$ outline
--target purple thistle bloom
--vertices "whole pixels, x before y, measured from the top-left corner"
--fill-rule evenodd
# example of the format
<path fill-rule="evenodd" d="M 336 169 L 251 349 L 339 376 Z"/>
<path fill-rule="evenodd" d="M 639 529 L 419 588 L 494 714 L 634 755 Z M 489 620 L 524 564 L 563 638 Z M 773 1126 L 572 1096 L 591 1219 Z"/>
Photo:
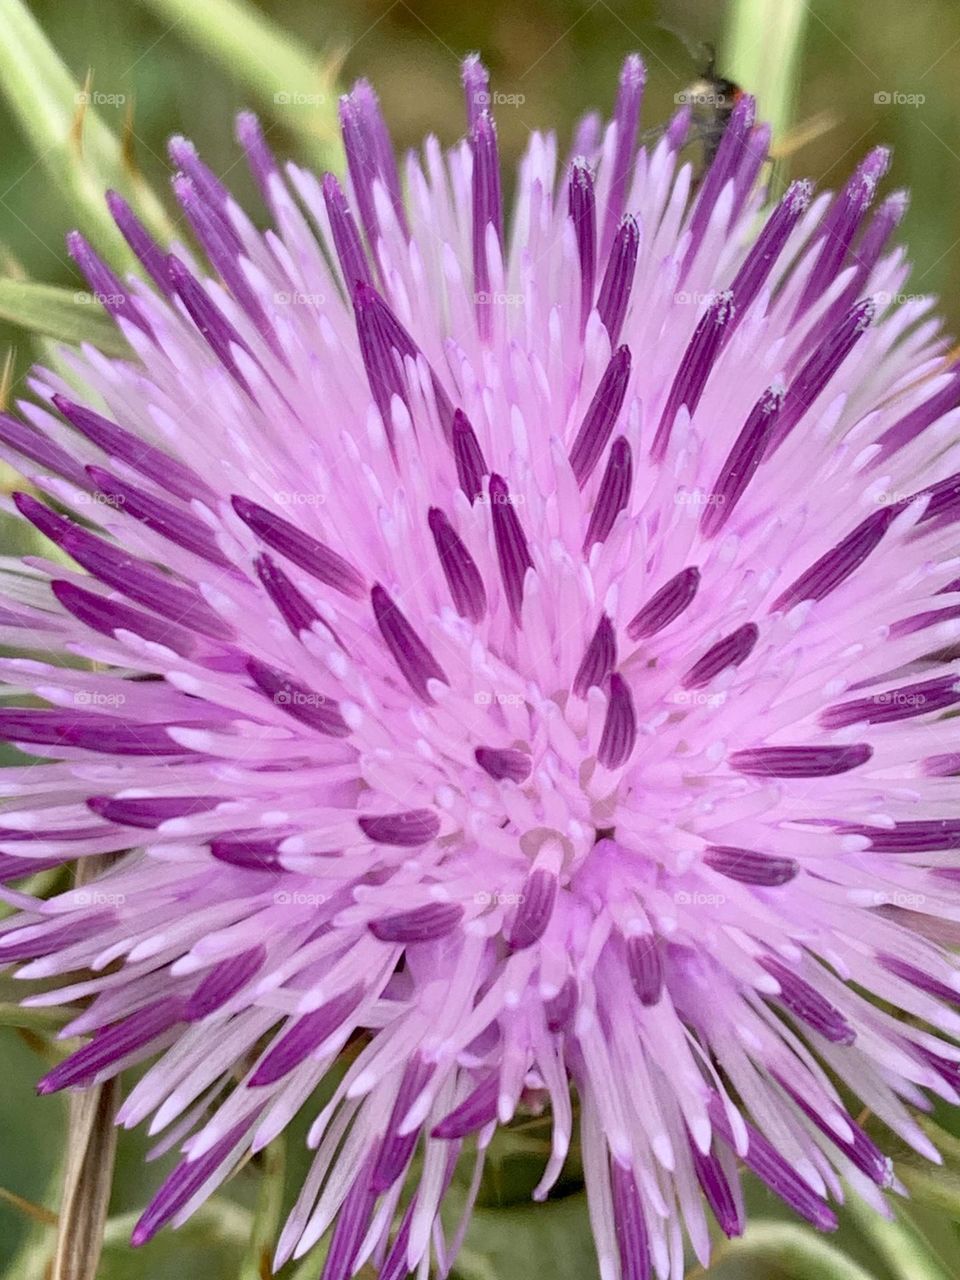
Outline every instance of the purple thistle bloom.
<path fill-rule="evenodd" d="M 70 559 L 4 570 L 0 642 L 15 650 L 85 658 L 96 668 L 3 657 L 2 679 L 46 704 L 4 707 L 0 733 L 42 763 L 4 770 L 0 868 L 4 883 L 88 854 L 116 856 L 102 878 L 42 902 L 8 890 L 20 912 L 0 925 L 0 960 L 50 987 L 29 1003 L 81 1002 L 65 1033 L 90 1039 L 40 1082 L 40 1091 L 89 1086 L 143 1063 L 119 1121 L 181 1131 L 185 1156 L 138 1223 L 135 1244 L 189 1215 L 244 1158 L 281 1132 L 352 1043 L 350 1063 L 309 1133 L 316 1163 L 277 1245 L 280 1264 L 331 1232 L 325 1280 L 343 1280 L 368 1261 L 389 1278 L 452 1260 L 437 1213 L 467 1139 L 487 1144 L 537 1093 L 549 1104 L 555 1134 L 537 1198 L 550 1194 L 574 1138 L 569 1089 L 577 1089 L 583 1162 L 603 1280 L 682 1274 L 681 1224 L 706 1265 L 708 1208 L 727 1236 L 744 1230 L 741 1163 L 818 1228 L 831 1229 L 842 1180 L 879 1208 L 891 1165 L 846 1111 L 839 1085 L 859 1094 L 891 1133 L 936 1160 L 910 1109 L 924 1091 L 960 1101 L 960 977 L 935 928 L 958 911 L 955 719 L 960 671 L 947 657 L 960 634 L 958 445 L 946 445 L 960 393 L 927 298 L 887 311 L 908 270 L 885 246 L 904 204 L 898 195 L 870 212 L 887 153 L 873 152 L 840 194 L 812 204 L 809 184 L 794 183 L 754 237 L 765 194 L 755 183 L 767 137 L 744 99 L 692 201 L 675 126 L 650 151 L 636 146 L 644 68 L 629 58 L 607 134 L 584 128 L 565 173 L 552 135 L 534 134 L 507 218 L 486 72 L 474 58 L 464 68 L 469 135 L 446 156 L 409 157 L 403 187 L 375 94 L 364 81 L 341 103 L 348 185 L 275 162 L 252 116 L 237 127 L 273 222 L 261 235 L 185 140 L 174 139 L 175 191 L 210 268 L 161 252 L 119 197 L 109 207 L 152 282 L 119 282 L 79 236 L 69 246 L 93 287 L 121 300 L 112 310 L 137 359 L 70 354 L 71 381 L 40 368 L 17 420 L 0 415 L 0 449 L 48 501 L 20 494 L 16 507 Z"/>

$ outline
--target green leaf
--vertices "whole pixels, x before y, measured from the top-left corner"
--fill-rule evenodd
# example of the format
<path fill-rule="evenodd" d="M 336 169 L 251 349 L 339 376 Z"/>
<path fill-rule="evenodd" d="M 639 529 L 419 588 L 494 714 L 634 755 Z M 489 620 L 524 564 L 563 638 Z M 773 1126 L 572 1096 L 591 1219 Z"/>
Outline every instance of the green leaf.
<path fill-rule="evenodd" d="M 213 1196 L 178 1230 L 166 1228 L 145 1246 L 135 1249 L 130 1246 L 129 1237 L 139 1215 L 135 1213 L 108 1220 L 104 1248 L 97 1280 L 182 1280 L 186 1277 L 201 1277 L 205 1280 L 237 1280 L 251 1223 L 250 1213 L 221 1196 Z"/>
<path fill-rule="evenodd" d="M 960 1140 L 927 1116 L 919 1116 L 918 1121 L 926 1134 L 942 1155 L 944 1163 L 942 1167 L 931 1166 L 928 1161 L 918 1159 L 912 1150 L 897 1160 L 896 1168 L 898 1176 L 907 1188 L 917 1206 L 927 1206 L 947 1213 L 955 1219 L 960 1219 Z"/>
<path fill-rule="evenodd" d="M 87 342 L 109 355 L 131 357 L 132 353 L 121 332 L 90 293 L 57 286 L 9 278 L 0 278 L 0 319 L 13 323 L 26 330 L 72 344 Z"/>
<path fill-rule="evenodd" d="M 723 46 L 724 53 L 723 70 L 757 97 L 759 117 L 772 125 L 774 139 L 780 138 L 792 124 L 798 84 L 800 55 L 810 6 L 806 0 L 780 0 L 772 5 L 766 0 L 731 0 L 727 13 L 727 24 Z"/>
<path fill-rule="evenodd" d="M 949 1131 L 928 1116 L 921 1115 L 916 1118 L 921 1127 L 943 1157 L 946 1167 L 960 1171 L 960 1138 L 954 1133 Z M 959 1117 L 954 1114 L 953 1119 L 954 1124 Z M 951 1117 L 948 1113 L 947 1120 L 950 1123 Z M 930 1167 L 925 1161 L 925 1167 Z"/>
<path fill-rule="evenodd" d="M 919 1232 L 899 1216 L 894 1221 L 884 1218 L 869 1206 L 855 1197 L 851 1197 L 845 1211 L 857 1224 L 861 1232 L 870 1242 L 877 1253 L 882 1257 L 895 1280 L 951 1280 L 951 1276 L 940 1264 Z"/>
<path fill-rule="evenodd" d="M 104 191 L 111 186 L 125 194 L 153 233 L 166 241 L 172 232 L 160 201 L 125 165 L 121 144 L 100 117 L 82 86 L 76 83 L 23 0 L 0 0 L 0 86 L 40 162 L 49 172 L 54 182 L 69 195 L 81 226 L 95 244 L 118 266 L 133 265 L 136 261 L 117 230 L 104 203 Z"/>
<path fill-rule="evenodd" d="M 775 1276 L 779 1280 L 877 1280 L 874 1276 L 813 1230 L 794 1223 L 754 1220 L 743 1237 L 726 1242 L 717 1250 L 708 1274 L 712 1276 L 716 1268 L 718 1278 L 750 1275 Z"/>
<path fill-rule="evenodd" d="M 899 1175 L 913 1198 L 920 1202 L 935 1206 L 960 1220 L 960 1177 L 957 1173 L 938 1170 L 933 1171 L 917 1168 L 899 1168 Z"/>
<path fill-rule="evenodd" d="M 517 1205 L 529 1206 L 534 1188 L 539 1183 L 550 1155 L 552 1123 L 548 1117 L 529 1117 L 497 1131 L 489 1147 L 477 1200 L 478 1206 L 484 1208 L 505 1208 Z M 578 1145 L 575 1141 L 560 1179 L 554 1190 L 557 1199 L 583 1189 L 583 1180 Z M 472 1161 L 461 1161 L 458 1176 L 468 1180 L 473 1176 Z"/>
<path fill-rule="evenodd" d="M 322 1274 L 324 1264 L 328 1250 L 331 1236 L 329 1231 L 322 1240 L 305 1255 L 289 1276 L 289 1280 L 317 1280 Z M 360 1280 L 366 1280 L 365 1272 L 360 1272 Z M 281 1274 L 287 1276 L 286 1268 Z"/>
<path fill-rule="evenodd" d="M 61 1029 L 72 1015 L 63 1009 L 49 1008 L 25 1008 L 18 1004 L 2 1002 L 0 1006 L 0 1026 L 20 1028 L 42 1033 L 55 1032 Z"/>
<path fill-rule="evenodd" d="M 324 58 L 302 46 L 292 35 L 241 0 L 140 0 L 179 35 L 190 40 L 206 56 L 219 61 L 233 77 L 241 81 L 276 121 L 303 141 L 312 160 L 328 168 L 343 167 L 337 115 L 336 59 Z"/>
<path fill-rule="evenodd" d="M 590 1280 L 597 1275 L 597 1263 L 584 1195 L 580 1194 L 541 1204 L 518 1206 L 505 1209 L 475 1209 L 465 1244 L 453 1272 L 461 1280 L 528 1280 L 535 1276 L 549 1276 L 551 1280 Z"/>
<path fill-rule="evenodd" d="M 0 1149 L 0 1186 L 33 1203 L 55 1211 L 61 1191 L 60 1151 L 66 1119 L 66 1099 L 56 1095 L 39 1104 L 34 1091 L 35 1080 L 46 1064 L 34 1048 L 12 1030 L 0 1030 L 0 1058 L 3 1064 L 3 1089 L 0 1093 L 0 1131 L 4 1136 Z M 55 1246 L 56 1228 L 18 1212 L 11 1204 L 1 1204 L 0 1209 L 0 1272 L 5 1280 L 46 1280 L 45 1271 Z"/>
<path fill-rule="evenodd" d="M 284 1191 L 286 1160 L 285 1138 L 281 1135 L 266 1147 L 257 1163 L 258 1195 L 247 1252 L 238 1280 L 260 1280 L 271 1274 L 271 1260 L 278 1237 L 284 1206 Z"/>

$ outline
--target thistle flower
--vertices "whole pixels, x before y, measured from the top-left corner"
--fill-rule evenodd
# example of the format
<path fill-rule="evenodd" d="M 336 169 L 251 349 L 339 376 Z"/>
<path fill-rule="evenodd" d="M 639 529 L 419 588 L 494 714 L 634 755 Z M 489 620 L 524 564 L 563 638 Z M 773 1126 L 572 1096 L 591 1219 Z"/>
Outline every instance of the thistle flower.
<path fill-rule="evenodd" d="M 741 1162 L 815 1226 L 829 1230 L 845 1184 L 882 1211 L 892 1165 L 847 1110 L 851 1092 L 903 1141 L 937 1159 L 911 1112 L 931 1094 L 959 1101 L 958 975 L 938 930 L 958 917 L 956 737 L 943 713 L 960 702 L 954 646 L 960 628 L 958 418 L 960 383 L 925 297 L 894 306 L 908 271 L 888 242 L 906 206 L 899 192 L 870 210 L 889 156 L 874 150 L 836 197 L 795 182 L 756 235 L 767 134 L 740 100 L 711 167 L 694 190 L 682 111 L 652 149 L 637 148 L 643 65 L 628 58 L 610 126 L 585 120 L 564 163 L 552 135 L 533 134 L 507 220 L 486 73 L 474 58 L 464 65 L 469 137 L 445 155 L 434 138 L 399 171 L 373 91 L 362 81 L 340 106 L 350 185 L 274 161 L 252 116 L 237 129 L 273 220 L 261 234 L 184 139 L 171 142 L 175 192 L 205 258 L 159 248 L 118 196 L 110 209 L 153 283 L 121 282 L 77 234 L 70 251 L 127 338 L 136 360 L 67 352 L 68 377 L 38 369 L 20 419 L 2 418 L 4 448 L 48 501 L 17 494 L 16 506 L 64 555 L 5 567 L 2 643 L 49 657 L 1 661 L 10 690 L 46 702 L 2 711 L 2 733 L 39 762 L 3 773 L 2 879 L 98 854 L 115 858 L 101 878 L 43 901 L 10 888 L 0 958 L 53 987 L 27 1002 L 74 1006 L 65 1035 L 91 1037 L 40 1081 L 41 1092 L 84 1087 L 147 1063 L 119 1113 L 185 1154 L 135 1228 L 134 1244 L 186 1216 L 305 1107 L 316 1159 L 277 1246 L 280 1264 L 333 1230 L 323 1277 L 338 1280 L 372 1260 L 384 1280 L 452 1266 L 493 1134 L 522 1112 L 550 1110 L 552 1145 L 535 1198 L 549 1196 L 577 1129 L 602 1277 L 681 1277 L 685 1236 L 706 1261 L 709 1212 L 729 1236 L 744 1229 Z M 445 1189 L 472 1162 L 463 1220 L 440 1225 Z"/>

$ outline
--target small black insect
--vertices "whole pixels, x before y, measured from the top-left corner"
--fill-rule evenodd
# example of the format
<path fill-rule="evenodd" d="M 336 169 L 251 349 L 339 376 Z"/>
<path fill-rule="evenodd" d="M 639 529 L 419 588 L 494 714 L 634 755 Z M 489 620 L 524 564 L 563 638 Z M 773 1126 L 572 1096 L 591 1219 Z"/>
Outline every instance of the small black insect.
<path fill-rule="evenodd" d="M 703 148 L 703 170 L 707 169 L 713 160 L 737 103 L 744 95 L 742 88 L 733 81 L 717 73 L 715 51 L 712 45 L 702 45 L 701 69 L 696 79 L 677 95 L 677 103 L 691 107 L 692 131 L 691 140 L 700 140 Z"/>

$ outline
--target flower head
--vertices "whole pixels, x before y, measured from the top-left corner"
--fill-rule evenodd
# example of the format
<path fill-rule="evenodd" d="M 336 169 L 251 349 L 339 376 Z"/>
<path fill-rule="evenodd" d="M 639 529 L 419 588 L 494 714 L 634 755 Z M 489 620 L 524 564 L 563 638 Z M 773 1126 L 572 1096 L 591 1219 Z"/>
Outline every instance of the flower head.
<path fill-rule="evenodd" d="M 4 771 L 0 867 L 5 882 L 67 860 L 110 855 L 102 876 L 44 901 L 7 889 L 20 911 L 0 934 L 0 959 L 58 985 L 30 1001 L 75 1006 L 66 1034 L 91 1037 L 44 1078 L 40 1091 L 87 1086 L 149 1061 L 119 1113 L 186 1153 L 136 1227 L 135 1243 L 189 1215 L 238 1163 L 311 1107 L 315 1164 L 278 1243 L 281 1262 L 333 1231 L 323 1277 L 340 1280 L 371 1258 L 389 1280 L 431 1259 L 446 1273 L 467 1223 L 440 1229 L 438 1208 L 455 1173 L 523 1110 L 549 1108 L 553 1143 L 535 1197 L 550 1194 L 577 1129 L 603 1277 L 681 1276 L 684 1232 L 705 1260 L 708 1210 L 728 1235 L 742 1231 L 741 1160 L 803 1217 L 830 1230 L 842 1179 L 879 1208 L 892 1166 L 847 1111 L 840 1088 L 852 1089 L 893 1133 L 935 1157 L 909 1109 L 930 1092 L 958 1101 L 958 978 L 936 928 L 957 915 L 957 751 L 948 711 L 960 702 L 954 645 L 960 626 L 958 446 L 951 444 L 960 386 L 925 297 L 893 307 L 907 269 L 887 243 L 905 208 L 899 192 L 871 209 L 888 153 L 874 150 L 836 197 L 791 185 L 756 235 L 767 136 L 742 98 L 698 187 L 682 154 L 690 117 L 683 110 L 652 149 L 637 148 L 643 65 L 628 58 L 610 126 L 583 125 L 565 162 L 552 135 L 533 134 L 507 219 L 485 70 L 472 58 L 464 69 L 470 135 L 446 154 L 433 138 L 399 170 L 373 91 L 362 81 L 341 105 L 349 185 L 274 161 L 252 116 L 237 128 L 272 218 L 261 233 L 183 138 L 171 142 L 175 191 L 202 253 L 161 251 L 118 196 L 110 208 L 152 282 L 120 281 L 77 234 L 70 250 L 127 337 L 135 359 L 67 353 L 67 374 L 38 370 L 21 419 L 2 418 L 4 448 L 47 500 L 21 493 L 16 506 L 63 554 L 4 570 L 3 643 L 59 658 L 1 660 L 5 681 L 47 704 L 5 708 L 0 730 L 37 762 Z"/>

